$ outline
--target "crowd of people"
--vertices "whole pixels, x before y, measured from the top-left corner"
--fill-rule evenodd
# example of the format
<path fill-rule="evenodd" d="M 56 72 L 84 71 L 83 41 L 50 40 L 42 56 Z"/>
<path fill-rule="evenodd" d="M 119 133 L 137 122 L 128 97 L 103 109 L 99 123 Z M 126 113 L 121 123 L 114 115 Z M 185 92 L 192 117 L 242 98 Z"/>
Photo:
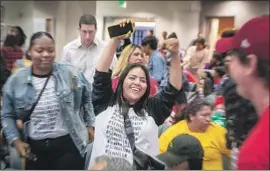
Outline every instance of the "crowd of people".
<path fill-rule="evenodd" d="M 8 168 L 15 169 L 14 161 L 19 162 L 20 169 L 31 170 L 204 170 L 270 170 L 269 160 L 269 15 L 257 17 L 250 20 L 237 30 L 225 30 L 215 45 L 215 51 L 211 56 L 205 39 L 200 32 L 197 38 L 192 41 L 187 49 L 181 48 L 176 33 L 162 32 L 162 40 L 156 37 L 153 30 L 149 30 L 139 46 L 130 41 L 131 33 L 106 41 L 96 38 L 97 22 L 93 15 L 82 15 L 78 23 L 80 36 L 63 47 L 60 62 L 55 62 L 56 54 L 54 38 L 48 32 L 37 32 L 32 35 L 27 49 L 23 48 L 26 38 L 23 30 L 17 26 L 12 28 L 8 34 L 1 49 L 1 118 L 0 153 L 2 169 Z M 127 24 L 132 20 L 120 20 L 117 24 Z M 15 156 L 12 151 L 16 151 Z"/>

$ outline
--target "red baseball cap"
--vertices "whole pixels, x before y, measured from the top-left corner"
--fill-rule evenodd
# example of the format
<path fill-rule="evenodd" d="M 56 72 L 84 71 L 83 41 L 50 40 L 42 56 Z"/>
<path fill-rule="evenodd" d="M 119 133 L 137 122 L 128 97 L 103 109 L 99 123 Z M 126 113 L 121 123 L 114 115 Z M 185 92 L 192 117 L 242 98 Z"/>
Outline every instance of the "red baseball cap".
<path fill-rule="evenodd" d="M 241 27 L 237 32 L 235 36 L 231 39 L 232 43 L 231 46 L 232 46 L 231 50 L 233 49 L 237 49 L 241 50 L 246 54 L 253 54 L 262 59 L 269 60 L 270 56 L 269 53 L 269 15 L 264 15 L 266 16 L 262 16 L 254 18 L 250 20 Z"/>
<path fill-rule="evenodd" d="M 215 51 L 218 53 L 224 53 L 230 51 L 232 48 L 233 50 L 232 43 L 232 38 L 234 37 L 224 37 L 226 38 L 222 38 L 217 41 L 215 47 Z"/>

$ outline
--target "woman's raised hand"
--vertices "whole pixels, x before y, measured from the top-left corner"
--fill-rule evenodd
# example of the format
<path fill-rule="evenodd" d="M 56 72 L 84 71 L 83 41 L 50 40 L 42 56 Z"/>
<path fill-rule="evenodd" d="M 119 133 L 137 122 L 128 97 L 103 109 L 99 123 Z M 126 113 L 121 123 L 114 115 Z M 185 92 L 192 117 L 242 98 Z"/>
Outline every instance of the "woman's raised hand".
<path fill-rule="evenodd" d="M 178 55 L 179 49 L 179 41 L 177 39 L 173 38 L 169 39 L 168 39 L 163 42 L 166 44 L 166 49 L 172 53 L 177 53 Z"/>
<path fill-rule="evenodd" d="M 112 63 L 113 58 L 117 48 L 119 45 L 121 41 L 121 40 L 129 38 L 131 36 L 132 32 L 131 31 L 127 34 L 116 38 L 111 39 L 106 46 L 103 51 L 101 55 L 97 64 L 96 65 L 96 70 L 102 72 L 108 72 Z M 120 24 L 120 27 L 123 27 L 130 22 L 131 22 L 131 20 L 123 19 L 125 20 L 120 20 L 115 22 L 115 24 Z"/>
<path fill-rule="evenodd" d="M 169 81 L 172 86 L 179 90 L 181 89 L 182 85 L 182 72 L 181 65 L 180 67 L 181 61 L 179 55 L 179 41 L 177 39 L 173 38 L 171 39 L 169 39 L 165 40 L 166 45 L 166 49 L 172 53 L 171 65 L 170 70 L 170 74 Z"/>
<path fill-rule="evenodd" d="M 121 26 L 119 27 L 123 27 L 127 24 L 131 23 L 133 28 L 134 28 L 135 24 L 135 23 L 130 20 L 132 19 L 120 19 L 122 20 L 117 20 L 113 23 L 118 24 Z M 114 38 L 115 39 L 119 40 L 123 40 L 131 37 L 131 36 L 133 32 L 131 31 L 130 30 L 127 34 Z"/>

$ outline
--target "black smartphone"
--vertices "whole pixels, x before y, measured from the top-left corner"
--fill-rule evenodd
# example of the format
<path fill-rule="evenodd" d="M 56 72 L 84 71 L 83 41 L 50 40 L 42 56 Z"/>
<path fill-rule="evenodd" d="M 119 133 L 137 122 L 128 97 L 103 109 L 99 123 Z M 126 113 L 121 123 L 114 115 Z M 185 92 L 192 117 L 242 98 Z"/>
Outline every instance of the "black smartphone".
<path fill-rule="evenodd" d="M 129 32 L 131 32 L 132 34 L 133 30 L 133 26 L 132 22 L 127 22 L 129 23 L 126 23 L 124 27 L 120 27 L 120 24 L 116 25 L 109 26 L 108 29 L 109 34 L 110 38 L 115 38 L 125 35 Z"/>

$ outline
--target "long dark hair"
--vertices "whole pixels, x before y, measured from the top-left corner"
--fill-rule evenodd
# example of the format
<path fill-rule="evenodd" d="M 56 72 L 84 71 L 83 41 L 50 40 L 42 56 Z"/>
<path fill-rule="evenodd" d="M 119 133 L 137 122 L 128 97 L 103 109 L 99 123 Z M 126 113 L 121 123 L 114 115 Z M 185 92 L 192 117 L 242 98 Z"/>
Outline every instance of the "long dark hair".
<path fill-rule="evenodd" d="M 16 36 L 12 35 L 7 35 L 3 44 L 3 46 L 10 47 L 12 47 L 15 51 L 18 47 L 18 41 Z"/>
<path fill-rule="evenodd" d="M 20 26 L 16 26 L 12 28 L 14 28 L 17 29 L 18 33 L 17 37 L 18 35 L 18 45 L 21 47 L 25 42 L 27 37 L 26 36 L 23 30 Z"/>
<path fill-rule="evenodd" d="M 200 38 L 196 40 L 196 44 L 200 44 L 203 45 L 203 49 L 206 48 L 206 42 L 204 38 Z"/>
<path fill-rule="evenodd" d="M 144 71 L 146 78 L 147 88 L 145 93 L 140 99 L 140 100 L 133 105 L 133 108 L 136 114 L 141 116 L 142 115 L 144 114 L 142 109 L 144 108 L 147 102 L 150 92 L 150 76 L 146 67 L 140 64 L 129 64 L 123 71 L 120 76 L 119 79 L 118 85 L 114 94 L 111 100 L 110 105 L 111 106 L 117 104 L 120 106 L 121 114 L 123 114 L 127 112 L 126 110 L 130 107 L 130 105 L 128 101 L 123 97 L 123 91 L 124 91 L 123 87 L 124 81 L 131 70 L 135 68 L 140 68 Z"/>
<path fill-rule="evenodd" d="M 175 32 L 173 32 L 166 38 L 168 39 L 173 38 L 178 39 L 178 38 Z"/>

